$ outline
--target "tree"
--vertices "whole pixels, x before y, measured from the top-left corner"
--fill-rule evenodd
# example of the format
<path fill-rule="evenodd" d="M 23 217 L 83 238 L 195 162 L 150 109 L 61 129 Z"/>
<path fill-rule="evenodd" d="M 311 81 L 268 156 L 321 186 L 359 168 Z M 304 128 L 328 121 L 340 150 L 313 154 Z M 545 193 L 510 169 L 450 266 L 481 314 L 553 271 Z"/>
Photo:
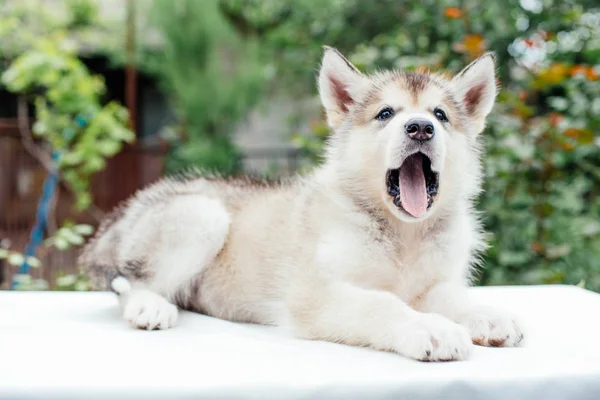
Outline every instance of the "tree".
<path fill-rule="evenodd" d="M 249 39 L 243 39 L 233 30 L 220 11 L 216 0 L 197 1 L 193 0 L 154 0 L 144 8 L 139 7 L 148 19 L 148 24 L 161 39 L 157 48 L 143 47 L 139 55 L 138 66 L 144 71 L 157 77 L 165 93 L 169 94 L 177 119 L 175 129 L 178 135 L 168 159 L 167 170 L 171 172 L 193 166 L 229 174 L 239 170 L 239 155 L 231 140 L 231 132 L 235 124 L 258 98 L 264 74 L 259 59 L 257 44 Z"/>
<path fill-rule="evenodd" d="M 0 21 L 0 41 L 5 41 L 11 45 L 4 47 L 3 58 L 9 62 L 1 77 L 1 81 L 8 91 L 19 95 L 19 126 L 23 147 L 48 171 L 49 177 L 44 186 L 44 196 L 39 202 L 38 219 L 25 255 L 0 248 L 0 258 L 5 258 L 12 264 L 21 266 L 17 282 L 21 288 L 30 288 L 32 283 L 27 273 L 29 267 L 39 265 L 39 261 L 34 257 L 36 248 L 43 236 L 57 179 L 62 181 L 74 196 L 76 210 L 80 212 L 91 208 L 90 178 L 105 167 L 105 159 L 118 153 L 124 143 L 132 142 L 136 136 L 127 128 L 128 111 L 116 102 L 103 103 L 102 96 L 106 90 L 102 77 L 91 75 L 78 56 L 78 48 L 73 40 L 74 26 L 85 26 L 91 13 L 82 0 L 74 0 L 68 3 L 73 6 L 66 21 L 55 20 L 42 9 L 38 10 L 18 5 Z M 93 230 L 89 225 L 78 225 L 68 222 L 46 241 L 47 245 L 64 250 L 71 246 L 83 244 L 83 236 L 91 234 Z M 27 112 L 29 102 L 35 107 L 35 122 L 31 130 Z M 37 22 L 33 29 L 25 30 L 28 20 Z"/>

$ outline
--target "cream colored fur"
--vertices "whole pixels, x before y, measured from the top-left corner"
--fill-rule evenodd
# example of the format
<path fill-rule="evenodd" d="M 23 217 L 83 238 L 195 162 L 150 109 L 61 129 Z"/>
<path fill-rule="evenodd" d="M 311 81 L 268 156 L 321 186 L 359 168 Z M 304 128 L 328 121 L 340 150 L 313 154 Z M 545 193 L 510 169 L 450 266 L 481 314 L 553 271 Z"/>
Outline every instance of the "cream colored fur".
<path fill-rule="evenodd" d="M 321 97 L 333 130 L 325 162 L 312 174 L 276 186 L 203 178 L 161 181 L 136 195 L 111 221 L 106 223 L 80 259 L 92 271 L 116 280 L 113 289 L 120 293 L 125 318 L 140 329 L 170 328 L 176 323 L 177 306 L 225 319 L 280 326 L 299 338 L 330 341 L 392 351 L 419 360 L 458 360 L 467 359 L 474 343 L 489 346 L 515 346 L 523 337 L 521 325 L 513 315 L 480 305 L 468 297 L 472 267 L 484 246 L 481 231 L 472 203 L 481 186 L 478 136 L 493 105 L 496 92 L 493 57 L 485 55 L 452 80 L 429 74 L 412 86 L 404 73 L 387 72 L 372 76 L 362 75 L 334 49 L 326 49 L 319 79 Z M 417 116 L 433 122 L 437 134 L 427 147 L 434 169 L 440 173 L 440 191 L 432 207 L 422 218 L 413 218 L 395 206 L 386 191 L 385 175 L 388 168 L 397 168 L 416 146 L 403 132 L 404 123 Z M 383 104 L 398 110 L 386 125 L 373 119 Z M 431 109 L 442 105 L 449 114 L 450 124 L 443 124 L 432 116 Z"/>

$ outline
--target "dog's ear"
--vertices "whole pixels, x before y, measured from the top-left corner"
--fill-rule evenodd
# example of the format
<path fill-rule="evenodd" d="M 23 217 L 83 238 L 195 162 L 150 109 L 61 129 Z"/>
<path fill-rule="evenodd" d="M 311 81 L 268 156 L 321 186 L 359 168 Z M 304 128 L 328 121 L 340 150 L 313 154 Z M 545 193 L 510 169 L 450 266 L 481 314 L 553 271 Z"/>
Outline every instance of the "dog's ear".
<path fill-rule="evenodd" d="M 328 124 L 334 129 L 338 127 L 354 103 L 358 102 L 360 97 L 365 93 L 368 88 L 368 79 L 338 51 L 330 47 L 324 46 L 324 54 L 319 75 L 318 82 L 320 96 L 327 115 Z"/>
<path fill-rule="evenodd" d="M 485 119 L 493 108 L 497 92 L 495 60 L 493 53 L 487 53 L 474 61 L 461 71 L 458 75 L 453 78 L 452 83 L 459 100 L 462 102 L 469 117 L 476 125 L 477 134 L 482 131 L 485 123 Z"/>

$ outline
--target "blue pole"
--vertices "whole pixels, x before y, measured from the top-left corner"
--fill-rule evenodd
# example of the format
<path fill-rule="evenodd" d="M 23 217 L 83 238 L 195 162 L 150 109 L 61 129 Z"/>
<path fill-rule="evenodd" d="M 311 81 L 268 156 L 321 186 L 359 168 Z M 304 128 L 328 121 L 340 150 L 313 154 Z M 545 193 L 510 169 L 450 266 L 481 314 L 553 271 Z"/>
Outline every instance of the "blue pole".
<path fill-rule="evenodd" d="M 54 195 L 55 189 L 59 181 L 59 173 L 58 162 L 60 155 L 55 149 L 52 154 L 52 169 L 44 181 L 42 197 L 39 200 L 37 209 L 36 220 L 30 236 L 30 240 L 26 246 L 24 254 L 25 258 L 13 280 L 11 286 L 12 289 L 17 289 L 19 285 L 18 277 L 28 275 L 31 267 L 27 261 L 28 257 L 35 256 L 38 248 L 42 242 L 47 223 L 47 219 L 51 201 Z M 75 122 L 78 126 L 83 128 L 88 124 L 85 116 L 79 115 L 75 117 Z M 71 130 L 74 135 L 75 130 Z"/>
<path fill-rule="evenodd" d="M 27 261 L 28 257 L 35 256 L 38 248 L 42 242 L 44 233 L 47 223 L 47 219 L 51 201 L 54 195 L 55 189 L 59 179 L 59 173 L 57 165 L 59 153 L 55 151 L 52 154 L 53 169 L 44 181 L 42 197 L 39 200 L 37 209 L 36 220 L 30 236 L 30 239 L 25 249 L 24 254 L 25 258 L 12 282 L 12 289 L 17 289 L 19 285 L 18 277 L 28 275 L 31 267 Z"/>

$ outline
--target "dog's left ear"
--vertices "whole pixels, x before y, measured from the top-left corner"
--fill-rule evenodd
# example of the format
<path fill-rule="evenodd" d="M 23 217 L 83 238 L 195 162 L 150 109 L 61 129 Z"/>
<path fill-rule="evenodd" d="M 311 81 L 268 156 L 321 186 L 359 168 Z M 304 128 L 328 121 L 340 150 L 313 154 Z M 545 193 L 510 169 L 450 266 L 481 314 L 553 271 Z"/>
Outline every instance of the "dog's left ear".
<path fill-rule="evenodd" d="M 497 92 L 495 60 L 493 53 L 487 53 L 474 61 L 453 78 L 452 83 L 459 100 L 462 102 L 469 117 L 477 126 L 477 133 L 484 129 L 485 119 L 493 108 Z"/>
<path fill-rule="evenodd" d="M 322 103 L 326 111 L 328 123 L 331 128 L 335 129 L 339 126 L 346 116 L 353 104 L 357 103 L 361 97 L 368 89 L 369 80 L 337 50 L 330 47 L 324 46 L 324 54 L 318 80 L 319 91 Z"/>

